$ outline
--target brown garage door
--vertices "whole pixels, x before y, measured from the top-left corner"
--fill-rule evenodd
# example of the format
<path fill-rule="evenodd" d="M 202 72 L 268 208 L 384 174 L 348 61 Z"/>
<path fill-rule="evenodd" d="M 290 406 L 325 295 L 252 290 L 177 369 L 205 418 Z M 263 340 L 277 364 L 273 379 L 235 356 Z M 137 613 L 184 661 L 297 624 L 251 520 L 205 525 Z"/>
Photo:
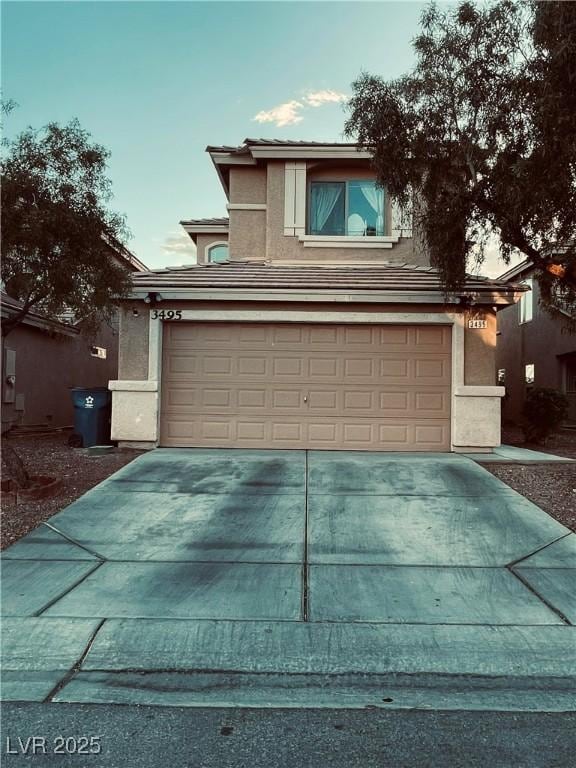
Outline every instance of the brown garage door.
<path fill-rule="evenodd" d="M 164 324 L 161 430 L 162 446 L 188 446 L 386 450 L 449 450 L 450 438 L 451 328 L 447 326 L 287 324 L 275 323 L 200 323 L 176 322 Z"/>

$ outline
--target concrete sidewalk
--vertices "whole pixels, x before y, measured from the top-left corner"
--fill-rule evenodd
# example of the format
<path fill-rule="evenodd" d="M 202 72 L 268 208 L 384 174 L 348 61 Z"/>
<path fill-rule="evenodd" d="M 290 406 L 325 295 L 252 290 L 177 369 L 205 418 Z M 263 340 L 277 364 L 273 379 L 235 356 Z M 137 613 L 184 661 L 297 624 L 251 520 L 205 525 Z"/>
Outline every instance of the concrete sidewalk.
<path fill-rule="evenodd" d="M 541 451 L 536 451 L 516 446 L 500 445 L 490 453 L 478 453 L 464 454 L 465 456 L 481 463 L 487 462 L 527 464 L 539 463 L 543 464 L 552 463 L 572 463 L 576 460 L 567 457 L 559 456 Z"/>
<path fill-rule="evenodd" d="M 576 536 L 468 458 L 451 454 L 389 454 L 336 452 L 198 450 L 163 449 L 138 458 L 3 553 L 3 698 L 15 701 L 89 702 L 175 706 L 338 707 L 392 706 L 412 708 L 565 711 L 576 709 L 573 686 L 576 679 L 574 579 Z"/>

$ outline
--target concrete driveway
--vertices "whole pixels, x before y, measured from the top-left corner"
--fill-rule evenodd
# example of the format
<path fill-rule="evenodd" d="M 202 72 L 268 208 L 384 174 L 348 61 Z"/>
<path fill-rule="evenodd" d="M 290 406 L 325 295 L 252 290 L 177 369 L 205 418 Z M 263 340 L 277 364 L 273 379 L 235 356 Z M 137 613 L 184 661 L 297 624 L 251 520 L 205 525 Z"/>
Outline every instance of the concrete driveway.
<path fill-rule="evenodd" d="M 239 706 L 376 706 L 568 710 L 576 707 L 571 690 L 576 672 L 574 653 L 576 536 L 468 458 L 447 454 L 390 454 L 335 452 L 160 449 L 138 458 L 6 551 L 3 560 L 4 698 L 11 700 Z"/>

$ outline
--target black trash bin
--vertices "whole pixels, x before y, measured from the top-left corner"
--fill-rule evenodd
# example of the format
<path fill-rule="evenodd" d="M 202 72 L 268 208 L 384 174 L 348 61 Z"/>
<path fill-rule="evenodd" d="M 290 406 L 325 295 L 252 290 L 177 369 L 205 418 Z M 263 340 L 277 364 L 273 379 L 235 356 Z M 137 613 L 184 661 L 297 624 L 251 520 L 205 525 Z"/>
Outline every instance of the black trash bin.
<path fill-rule="evenodd" d="M 85 388 L 77 387 L 71 389 L 72 398 L 74 407 L 74 433 L 69 439 L 70 444 L 79 447 L 88 447 L 96 445 L 110 445 L 111 401 L 111 392 L 105 387 L 99 387 Z"/>

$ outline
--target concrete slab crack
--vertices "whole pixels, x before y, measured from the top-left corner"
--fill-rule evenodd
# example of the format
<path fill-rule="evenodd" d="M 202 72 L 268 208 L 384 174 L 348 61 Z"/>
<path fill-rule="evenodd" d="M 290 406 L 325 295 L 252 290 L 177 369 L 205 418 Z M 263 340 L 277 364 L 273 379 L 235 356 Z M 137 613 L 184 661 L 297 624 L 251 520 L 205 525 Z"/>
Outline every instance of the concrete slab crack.
<path fill-rule="evenodd" d="M 50 702 L 68 683 L 77 673 L 80 669 L 95 640 L 97 635 L 107 619 L 102 619 L 92 633 L 83 651 L 77 661 L 48 694 L 44 700 L 44 704 Z"/>

